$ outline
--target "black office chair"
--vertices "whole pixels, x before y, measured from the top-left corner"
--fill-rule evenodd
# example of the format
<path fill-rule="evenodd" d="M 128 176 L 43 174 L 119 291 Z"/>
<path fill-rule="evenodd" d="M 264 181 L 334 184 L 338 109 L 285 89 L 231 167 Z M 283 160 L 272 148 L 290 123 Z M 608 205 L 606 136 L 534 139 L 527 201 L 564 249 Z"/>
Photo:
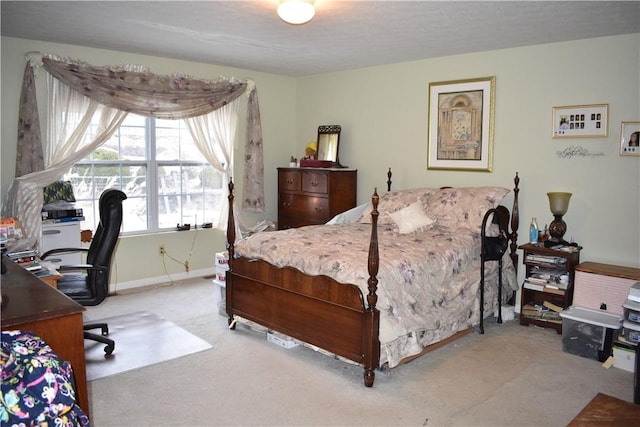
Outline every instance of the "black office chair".
<path fill-rule="evenodd" d="M 99 202 L 99 210 L 100 220 L 89 248 L 59 248 L 48 251 L 41 255 L 41 259 L 45 260 L 49 255 L 74 252 L 86 252 L 86 264 L 76 265 L 61 265 L 58 270 L 64 277 L 58 280 L 58 289 L 74 300 L 85 306 L 94 306 L 100 304 L 108 296 L 110 268 L 114 250 L 119 236 L 123 215 L 122 203 L 127 197 L 122 191 L 115 189 L 107 189 L 101 194 Z M 107 323 L 84 324 L 84 338 L 100 342 L 106 344 L 105 351 L 106 355 L 111 355 L 115 347 L 115 342 L 106 337 L 109 332 Z M 64 274 L 65 271 L 82 270 L 83 274 Z M 101 335 L 88 331 L 101 328 Z"/>

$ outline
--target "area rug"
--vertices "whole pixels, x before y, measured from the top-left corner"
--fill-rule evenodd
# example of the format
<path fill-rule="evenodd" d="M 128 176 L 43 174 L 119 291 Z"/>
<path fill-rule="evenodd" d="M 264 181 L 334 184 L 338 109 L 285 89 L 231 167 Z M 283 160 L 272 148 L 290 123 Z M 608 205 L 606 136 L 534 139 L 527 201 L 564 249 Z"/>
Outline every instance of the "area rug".
<path fill-rule="evenodd" d="M 104 344 L 85 339 L 85 349 L 87 376 L 89 381 L 159 363 L 212 348 L 210 344 L 167 320 L 147 311 L 139 311 L 134 313 L 98 320 L 94 322 L 106 322 L 109 326 L 109 338 L 115 339 L 115 350 L 111 356 L 105 357 Z"/>

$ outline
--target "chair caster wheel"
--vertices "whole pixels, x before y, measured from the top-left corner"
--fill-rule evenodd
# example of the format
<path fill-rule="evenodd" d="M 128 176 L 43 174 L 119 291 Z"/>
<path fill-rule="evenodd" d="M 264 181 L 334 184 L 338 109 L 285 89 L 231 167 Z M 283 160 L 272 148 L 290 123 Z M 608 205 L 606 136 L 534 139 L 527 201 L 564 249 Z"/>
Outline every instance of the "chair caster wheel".
<path fill-rule="evenodd" d="M 105 355 L 108 356 L 112 355 L 113 352 L 115 348 L 115 345 L 111 345 L 112 344 L 105 346 L 104 352 L 105 350 Z"/>

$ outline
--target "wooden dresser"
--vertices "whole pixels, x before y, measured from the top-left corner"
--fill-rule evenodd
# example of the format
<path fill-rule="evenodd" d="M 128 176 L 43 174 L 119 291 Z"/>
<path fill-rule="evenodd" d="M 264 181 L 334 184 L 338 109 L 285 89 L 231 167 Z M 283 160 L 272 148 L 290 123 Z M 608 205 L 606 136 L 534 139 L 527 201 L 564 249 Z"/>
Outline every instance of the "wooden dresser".
<path fill-rule="evenodd" d="M 278 168 L 278 228 L 283 229 L 299 227 L 306 225 L 323 224 L 338 214 L 356 206 L 357 178 L 357 170 L 345 168 Z"/>

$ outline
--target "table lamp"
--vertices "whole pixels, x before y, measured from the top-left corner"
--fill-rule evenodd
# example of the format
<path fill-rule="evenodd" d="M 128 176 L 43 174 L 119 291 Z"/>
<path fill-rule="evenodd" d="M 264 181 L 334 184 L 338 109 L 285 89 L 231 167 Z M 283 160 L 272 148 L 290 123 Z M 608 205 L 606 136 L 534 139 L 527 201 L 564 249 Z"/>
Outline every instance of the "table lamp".
<path fill-rule="evenodd" d="M 546 248 L 557 245 L 565 245 L 569 244 L 563 239 L 563 237 L 568 227 L 562 218 L 566 213 L 568 209 L 570 199 L 573 193 L 563 192 L 548 192 L 547 194 L 549 201 L 551 211 L 554 216 L 554 219 L 549 226 L 549 233 L 551 237 L 549 239 L 545 244 Z"/>

